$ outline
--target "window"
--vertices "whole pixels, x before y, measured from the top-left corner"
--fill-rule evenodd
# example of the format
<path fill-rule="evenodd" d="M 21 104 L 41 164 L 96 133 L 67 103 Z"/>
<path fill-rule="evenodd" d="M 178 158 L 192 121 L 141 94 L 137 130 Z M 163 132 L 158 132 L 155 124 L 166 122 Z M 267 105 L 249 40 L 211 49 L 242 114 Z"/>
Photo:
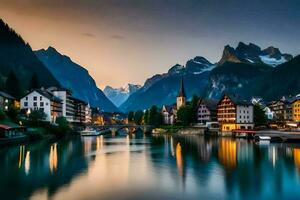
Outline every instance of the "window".
<path fill-rule="evenodd" d="M 27 107 L 28 106 L 28 102 L 24 102 L 24 107 Z"/>
<path fill-rule="evenodd" d="M 42 101 L 42 96 L 40 96 L 40 101 Z"/>
<path fill-rule="evenodd" d="M 37 96 L 34 96 L 33 99 L 35 101 L 37 101 Z"/>
<path fill-rule="evenodd" d="M 34 102 L 33 105 L 35 108 L 37 106 L 37 102 Z"/>
<path fill-rule="evenodd" d="M 27 100 L 28 100 L 28 97 L 24 98 Z"/>
<path fill-rule="evenodd" d="M 48 106 L 49 105 L 47 101 L 46 106 Z"/>
<path fill-rule="evenodd" d="M 43 107 L 44 106 L 44 102 L 40 102 L 40 106 Z"/>

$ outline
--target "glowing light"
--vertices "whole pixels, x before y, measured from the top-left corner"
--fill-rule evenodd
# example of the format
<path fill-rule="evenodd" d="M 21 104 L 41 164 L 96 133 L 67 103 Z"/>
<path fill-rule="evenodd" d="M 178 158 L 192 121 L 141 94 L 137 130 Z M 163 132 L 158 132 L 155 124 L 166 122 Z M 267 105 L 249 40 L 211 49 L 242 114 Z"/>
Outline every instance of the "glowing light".
<path fill-rule="evenodd" d="M 50 172 L 52 173 L 57 170 L 57 161 L 58 163 L 57 156 L 57 145 L 56 142 L 53 146 L 52 144 L 50 148 L 49 160 L 49 164 Z"/>
<path fill-rule="evenodd" d="M 30 151 L 27 151 L 25 159 L 25 174 L 28 175 L 29 174 L 30 166 Z"/>

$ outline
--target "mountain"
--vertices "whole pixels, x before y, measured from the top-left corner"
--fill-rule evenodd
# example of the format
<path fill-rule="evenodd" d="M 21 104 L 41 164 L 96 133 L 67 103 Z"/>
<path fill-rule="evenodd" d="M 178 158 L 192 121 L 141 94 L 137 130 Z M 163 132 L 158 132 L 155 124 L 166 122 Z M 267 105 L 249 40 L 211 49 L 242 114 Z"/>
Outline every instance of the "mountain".
<path fill-rule="evenodd" d="M 126 86 L 118 88 L 113 88 L 107 85 L 103 91 L 106 96 L 118 107 L 127 100 L 129 96 L 136 92 L 137 90 L 141 88 L 141 86 L 140 85 L 128 84 Z"/>
<path fill-rule="evenodd" d="M 97 86 L 93 78 L 89 74 L 89 73 L 86 69 L 75 63 L 68 57 L 59 53 L 57 50 L 50 46 L 47 50 L 43 49 L 39 50 L 35 52 L 36 55 L 40 60 L 53 74 L 63 87 L 71 90 L 74 96 L 89 103 L 93 107 L 98 107 L 103 110 L 109 112 L 114 111 L 118 111 L 118 109 L 104 94 Z"/>
<path fill-rule="evenodd" d="M 13 71 L 16 75 L 22 85 L 21 85 L 23 92 L 29 89 L 30 85 L 30 81 L 34 74 L 38 75 L 39 84 L 44 87 L 53 86 L 58 86 L 59 83 L 52 74 L 43 64 L 36 56 L 32 50 L 29 44 L 24 41 L 20 35 L 19 35 L 12 29 L 2 20 L 0 18 L 0 87 L 4 87 L 3 86 L 10 72 Z"/>
<path fill-rule="evenodd" d="M 291 54 L 281 53 L 279 49 L 272 46 L 264 49 L 252 43 L 246 44 L 240 42 L 236 48 L 231 47 L 227 44 L 224 48 L 222 57 L 218 63 L 213 64 L 203 57 L 199 56 L 187 61 L 185 66 L 178 64 L 171 67 L 167 73 L 154 75 L 154 76 L 146 80 L 144 86 L 126 100 L 119 108 L 125 111 L 149 108 L 150 106 L 155 105 L 160 106 L 175 103 L 181 77 L 183 77 L 188 99 L 194 95 L 200 95 L 208 98 L 217 100 L 225 93 L 233 93 L 245 98 L 249 98 L 253 96 L 258 96 L 262 97 L 266 100 L 276 99 L 283 95 L 299 93 L 300 89 L 297 72 L 300 70 L 299 57 L 293 58 Z"/>
<path fill-rule="evenodd" d="M 300 93 L 300 80 L 298 76 L 300 72 L 300 56 L 299 55 L 287 62 L 281 64 L 276 67 L 272 67 L 268 65 L 262 64 L 231 63 L 227 62 L 219 66 L 212 70 L 209 77 L 208 86 L 206 90 L 206 96 L 213 99 L 218 99 L 225 93 L 231 93 L 238 94 L 243 97 L 248 98 L 255 96 L 261 97 L 267 101 L 278 99 L 285 95 L 295 95 Z"/>
<path fill-rule="evenodd" d="M 185 79 L 184 80 L 186 92 L 189 99 L 195 94 L 201 94 L 204 90 L 208 83 L 208 77 L 210 72 L 215 66 L 208 61 L 202 57 L 196 57 L 188 61 L 185 66 L 177 64 L 173 66 L 169 69 L 167 73 L 154 75 L 154 76 L 146 80 L 144 86 L 142 87 L 136 92 L 129 97 L 120 107 L 121 110 L 126 111 L 142 109 L 146 109 L 153 105 L 159 105 L 157 106 L 168 105 L 174 103 L 179 89 L 181 78 Z"/>
<path fill-rule="evenodd" d="M 266 64 L 272 66 L 276 66 L 292 59 L 293 57 L 292 55 L 284 53 L 281 53 L 279 49 L 272 46 L 268 47 L 267 48 L 262 50 L 260 47 L 252 43 L 246 44 L 240 41 L 238 45 L 235 49 L 229 45 L 225 46 L 221 60 L 217 63 L 220 65 L 224 64 L 226 62 L 240 63 L 261 64 Z"/>

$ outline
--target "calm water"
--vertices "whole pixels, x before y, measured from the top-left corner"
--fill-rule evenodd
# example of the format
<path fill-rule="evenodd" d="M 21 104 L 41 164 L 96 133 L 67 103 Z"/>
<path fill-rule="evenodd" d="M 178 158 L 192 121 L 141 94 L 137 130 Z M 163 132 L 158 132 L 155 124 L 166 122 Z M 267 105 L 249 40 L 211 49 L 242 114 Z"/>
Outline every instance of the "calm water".
<path fill-rule="evenodd" d="M 177 136 L 169 137 L 165 136 L 149 137 L 100 137 L 94 138 L 77 138 L 55 142 L 44 142 L 7 148 L 0 150 L 0 199 L 59 199 L 63 200 L 70 199 L 74 200 L 79 199 L 165 199 L 300 199 L 300 146 L 289 144 L 257 144 L 243 140 L 236 140 L 225 138 L 205 138 L 201 136 Z"/>

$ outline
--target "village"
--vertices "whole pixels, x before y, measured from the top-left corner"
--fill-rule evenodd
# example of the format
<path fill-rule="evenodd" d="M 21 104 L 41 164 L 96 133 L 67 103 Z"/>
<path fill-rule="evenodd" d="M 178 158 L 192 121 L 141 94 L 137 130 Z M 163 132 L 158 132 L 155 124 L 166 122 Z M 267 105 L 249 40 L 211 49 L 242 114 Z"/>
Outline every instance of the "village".
<path fill-rule="evenodd" d="M 4 112 L 10 112 L 11 109 L 18 113 L 21 119 L 29 118 L 33 115 L 41 117 L 38 120 L 51 124 L 56 124 L 57 118 L 64 118 L 73 128 L 93 126 L 97 126 L 123 124 L 145 124 L 160 127 L 184 125 L 184 127 L 197 127 L 216 131 L 219 133 L 231 133 L 238 130 L 242 131 L 249 130 L 266 130 L 299 131 L 300 113 L 300 96 L 290 96 L 286 97 L 266 103 L 260 97 L 254 97 L 249 100 L 245 100 L 234 94 L 224 94 L 219 101 L 198 97 L 195 109 L 184 115 L 191 115 L 195 116 L 195 120 L 184 124 L 182 116 L 178 116 L 181 111 L 188 103 L 183 79 L 181 79 L 180 86 L 176 99 L 176 103 L 169 105 L 164 105 L 157 108 L 160 121 L 156 123 L 149 121 L 149 110 L 151 109 L 137 112 L 131 112 L 132 116 L 122 113 L 112 113 L 104 112 L 99 108 L 92 108 L 88 103 L 73 96 L 71 91 L 67 89 L 55 87 L 34 89 L 20 99 L 18 99 L 2 91 L 0 93 L 0 109 Z M 6 123 L 2 120 L 0 127 L 2 133 L 2 137 L 12 137 L 16 135 L 17 130 L 25 130 L 21 120 L 17 123 Z M 138 120 L 133 120 L 135 116 L 139 115 Z"/>

